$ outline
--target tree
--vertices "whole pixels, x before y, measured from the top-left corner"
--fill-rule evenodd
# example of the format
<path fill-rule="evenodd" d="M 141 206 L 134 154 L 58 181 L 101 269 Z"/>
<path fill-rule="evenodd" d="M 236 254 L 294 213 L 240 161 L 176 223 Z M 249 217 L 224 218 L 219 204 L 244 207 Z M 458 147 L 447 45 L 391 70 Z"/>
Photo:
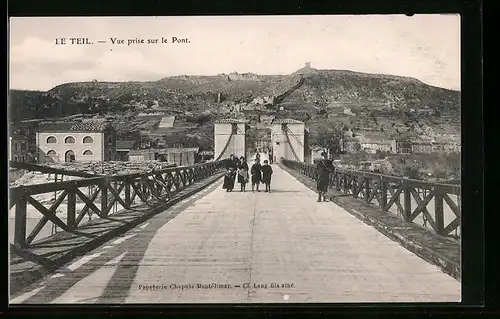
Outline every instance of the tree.
<path fill-rule="evenodd" d="M 420 179 L 420 176 L 418 168 L 410 166 L 406 166 L 403 170 L 403 176 L 412 179 Z"/>
<path fill-rule="evenodd" d="M 333 122 L 329 123 L 325 123 L 321 124 L 318 128 L 318 132 L 316 138 L 316 143 L 320 146 L 326 149 L 329 154 L 339 155 L 341 151 L 341 143 L 344 136 L 343 128 L 341 122 Z"/>

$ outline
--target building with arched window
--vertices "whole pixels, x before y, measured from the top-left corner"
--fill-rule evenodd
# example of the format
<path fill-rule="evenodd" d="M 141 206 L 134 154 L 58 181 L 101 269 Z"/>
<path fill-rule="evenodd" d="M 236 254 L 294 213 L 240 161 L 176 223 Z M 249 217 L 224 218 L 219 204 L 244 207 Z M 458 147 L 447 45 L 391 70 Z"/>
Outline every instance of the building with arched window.
<path fill-rule="evenodd" d="M 109 161 L 116 160 L 116 132 L 112 126 L 107 123 L 97 122 L 61 122 L 59 123 L 47 123 L 39 125 L 36 136 L 37 137 L 38 161 L 42 163 L 84 161 L 92 162 Z"/>

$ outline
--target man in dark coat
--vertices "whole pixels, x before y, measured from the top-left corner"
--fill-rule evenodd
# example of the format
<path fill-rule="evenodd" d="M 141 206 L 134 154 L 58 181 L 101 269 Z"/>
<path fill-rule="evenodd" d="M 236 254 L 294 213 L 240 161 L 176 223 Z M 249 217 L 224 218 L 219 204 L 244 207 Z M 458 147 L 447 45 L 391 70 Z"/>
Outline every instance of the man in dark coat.
<path fill-rule="evenodd" d="M 252 166 L 250 170 L 252 182 L 252 191 L 254 191 L 254 185 L 256 188 L 257 192 L 259 192 L 259 185 L 262 179 L 262 175 L 260 161 L 259 159 L 255 159 L 255 163 Z"/>
<path fill-rule="evenodd" d="M 270 192 L 271 176 L 273 173 L 273 171 L 267 160 L 264 160 L 264 165 L 261 166 L 262 176 L 262 182 L 265 184 L 266 188 L 266 192 Z"/>
<path fill-rule="evenodd" d="M 318 198 L 317 202 L 326 201 L 325 195 L 328 189 L 330 173 L 334 171 L 334 167 L 331 161 L 327 157 L 326 151 L 321 153 L 322 158 L 317 164 L 316 171 L 317 169 L 317 184 Z"/>

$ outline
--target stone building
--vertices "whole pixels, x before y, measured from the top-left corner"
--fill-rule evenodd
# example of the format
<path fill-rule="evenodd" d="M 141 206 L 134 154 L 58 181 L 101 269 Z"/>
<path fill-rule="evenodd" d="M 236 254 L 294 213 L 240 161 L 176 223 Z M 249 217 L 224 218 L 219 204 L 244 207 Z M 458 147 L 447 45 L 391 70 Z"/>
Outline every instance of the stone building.
<path fill-rule="evenodd" d="M 128 161 L 135 162 L 153 161 L 157 159 L 158 156 L 154 149 L 131 149 L 128 156 Z"/>
<path fill-rule="evenodd" d="M 411 141 L 407 140 L 395 140 L 394 142 L 397 155 L 398 154 L 411 154 L 413 149 L 413 144 Z"/>
<path fill-rule="evenodd" d="M 258 129 L 257 132 L 257 139 L 255 143 L 256 152 L 260 153 L 264 152 L 269 153 L 271 153 L 272 146 L 271 141 L 271 130 L 269 129 Z"/>
<path fill-rule="evenodd" d="M 384 136 L 378 133 L 366 132 L 361 135 L 358 138 L 360 145 L 360 149 L 368 153 L 386 152 L 389 153 L 396 153 L 396 144 L 395 140 L 384 139 Z"/>
<path fill-rule="evenodd" d="M 351 137 L 346 137 L 342 140 L 341 151 L 348 153 L 356 153 L 360 151 L 361 151 L 361 145 L 358 139 Z"/>
<path fill-rule="evenodd" d="M 158 158 L 162 157 L 169 163 L 177 164 L 175 165 L 182 166 L 193 165 L 196 161 L 196 156 L 199 150 L 199 147 L 180 147 L 178 148 L 167 148 L 158 150 Z"/>
<path fill-rule="evenodd" d="M 9 157 L 10 161 L 21 162 L 30 162 L 29 156 L 28 149 L 28 142 L 27 138 L 18 134 L 12 133 L 9 137 Z"/>
<path fill-rule="evenodd" d="M 433 151 L 433 146 L 431 142 L 421 141 L 414 141 L 412 145 L 412 153 L 417 154 L 431 154 Z"/>
<path fill-rule="evenodd" d="M 116 144 L 117 160 L 122 161 L 128 161 L 129 159 L 130 152 L 135 149 L 136 149 L 137 143 L 138 145 L 137 141 L 131 140 L 118 140 Z"/>
<path fill-rule="evenodd" d="M 38 162 L 43 163 L 60 162 L 83 161 L 97 162 L 104 161 L 111 161 L 116 159 L 116 131 L 110 124 L 103 122 L 98 123 L 64 122 L 52 123 L 41 124 L 38 129 L 36 135 L 36 140 L 38 152 Z"/>
<path fill-rule="evenodd" d="M 368 153 L 372 153 L 383 152 L 394 153 L 394 151 L 393 142 L 389 140 L 385 141 L 381 140 L 383 141 L 378 141 L 364 142 L 360 144 L 361 149 L 367 152 Z"/>
<path fill-rule="evenodd" d="M 246 130 L 248 121 L 241 119 L 222 119 L 214 122 L 214 159 L 223 159 L 227 158 L 232 154 L 238 157 L 246 156 Z"/>
<path fill-rule="evenodd" d="M 315 164 L 316 161 L 321 159 L 322 158 L 321 153 L 325 151 L 326 150 L 322 147 L 318 146 L 311 148 L 311 154 L 310 159 L 308 162 L 312 163 L 310 164 Z"/>
<path fill-rule="evenodd" d="M 271 126 L 271 138 L 273 158 L 273 162 L 279 162 L 281 158 L 292 160 L 297 160 L 303 162 L 305 158 L 310 156 L 309 151 L 306 146 L 307 137 L 307 133 L 304 122 L 292 119 L 273 119 Z"/>

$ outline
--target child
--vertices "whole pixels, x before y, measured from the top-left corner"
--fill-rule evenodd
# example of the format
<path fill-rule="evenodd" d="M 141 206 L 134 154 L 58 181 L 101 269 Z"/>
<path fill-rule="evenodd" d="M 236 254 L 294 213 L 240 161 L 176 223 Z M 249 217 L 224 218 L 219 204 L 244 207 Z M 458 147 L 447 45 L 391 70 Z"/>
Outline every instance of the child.
<path fill-rule="evenodd" d="M 255 159 L 255 163 L 252 166 L 250 171 L 252 178 L 252 191 L 254 191 L 254 185 L 256 188 L 257 192 L 259 192 L 259 185 L 262 179 L 262 175 L 260 161 L 259 159 Z"/>
<path fill-rule="evenodd" d="M 261 168 L 262 174 L 262 181 L 266 186 L 266 192 L 270 192 L 271 176 L 273 173 L 273 171 L 271 167 L 268 163 L 268 160 L 264 160 L 264 164 Z"/>

